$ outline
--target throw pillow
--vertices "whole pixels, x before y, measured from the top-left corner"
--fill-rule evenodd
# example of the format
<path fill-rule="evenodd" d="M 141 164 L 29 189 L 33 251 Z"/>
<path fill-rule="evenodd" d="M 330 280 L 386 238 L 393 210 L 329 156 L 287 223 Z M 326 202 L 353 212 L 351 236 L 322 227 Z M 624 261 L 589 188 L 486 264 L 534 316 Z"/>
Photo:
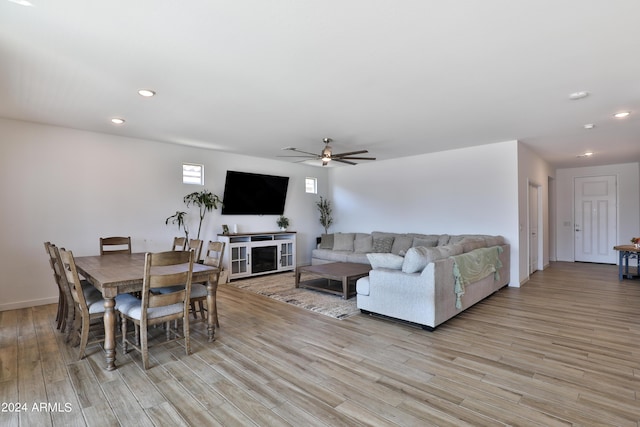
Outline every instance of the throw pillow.
<path fill-rule="evenodd" d="M 391 252 L 392 253 L 397 255 L 401 255 L 405 254 L 408 249 L 412 246 L 413 242 L 413 238 L 406 236 L 396 236 L 393 241 Z"/>
<path fill-rule="evenodd" d="M 393 254 L 389 253 L 368 253 L 367 257 L 373 269 L 385 268 L 399 270 L 401 269 L 403 264 L 404 258 L 398 255 Z"/>
<path fill-rule="evenodd" d="M 329 250 L 333 249 L 334 241 L 334 235 L 332 234 L 322 234 L 321 236 L 321 240 L 319 248 L 322 249 L 329 249 Z"/>
<path fill-rule="evenodd" d="M 334 239 L 333 250 L 352 251 L 354 250 L 354 233 L 334 233 Z"/>
<path fill-rule="evenodd" d="M 429 257 L 429 248 L 421 246 L 413 247 L 407 250 L 402 266 L 402 271 L 405 273 L 414 273 L 421 272 L 427 265 L 430 262 Z"/>
<path fill-rule="evenodd" d="M 373 240 L 371 235 L 362 233 L 357 233 L 355 237 L 354 244 L 354 253 L 369 253 L 373 251 Z"/>
<path fill-rule="evenodd" d="M 372 251 L 374 253 L 390 253 L 392 248 L 394 237 L 380 237 L 378 238 L 373 238 Z"/>

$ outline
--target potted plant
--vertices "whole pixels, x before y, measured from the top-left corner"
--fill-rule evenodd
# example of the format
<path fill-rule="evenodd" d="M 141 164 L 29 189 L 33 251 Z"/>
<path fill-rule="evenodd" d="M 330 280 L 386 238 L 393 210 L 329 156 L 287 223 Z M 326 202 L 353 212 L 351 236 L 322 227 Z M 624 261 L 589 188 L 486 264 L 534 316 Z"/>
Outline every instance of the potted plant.
<path fill-rule="evenodd" d="M 204 218 L 207 212 L 214 210 L 223 205 L 222 200 L 216 195 L 207 190 L 202 190 L 202 191 L 190 193 L 183 198 L 183 202 L 189 207 L 192 205 L 199 207 L 199 221 L 197 239 L 200 239 L 201 229 Z M 186 241 L 189 242 L 189 230 L 185 218 L 187 216 L 187 212 L 183 211 L 176 211 L 176 213 L 165 220 L 165 224 L 177 224 L 179 231 L 181 228 L 184 230 Z"/>
<path fill-rule="evenodd" d="M 319 220 L 321 224 L 325 230 L 325 234 L 328 234 L 328 229 L 333 223 L 331 202 L 329 200 L 325 199 L 320 195 L 320 200 L 316 204 L 317 208 L 320 212 L 320 216 Z"/>
<path fill-rule="evenodd" d="M 197 239 L 200 239 L 201 227 L 206 213 L 218 208 L 218 205 L 222 206 L 223 204 L 222 200 L 216 195 L 207 190 L 200 191 L 191 193 L 184 197 L 183 201 L 188 207 L 192 204 L 199 207 L 199 224 L 198 228 Z"/>
<path fill-rule="evenodd" d="M 281 215 L 277 220 L 277 224 L 280 228 L 281 231 L 286 231 L 286 230 L 290 223 L 290 220 L 286 217 L 283 215 Z"/>

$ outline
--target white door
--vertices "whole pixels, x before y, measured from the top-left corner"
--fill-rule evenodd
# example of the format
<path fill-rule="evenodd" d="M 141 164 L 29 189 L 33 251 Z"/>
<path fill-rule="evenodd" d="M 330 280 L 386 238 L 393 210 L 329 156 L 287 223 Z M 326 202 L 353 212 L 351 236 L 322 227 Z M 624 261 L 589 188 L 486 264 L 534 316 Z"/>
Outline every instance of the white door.
<path fill-rule="evenodd" d="M 531 274 L 538 270 L 538 255 L 539 247 L 538 224 L 539 219 L 538 208 L 539 210 L 538 199 L 539 190 L 537 186 L 529 185 L 529 274 Z"/>
<path fill-rule="evenodd" d="M 575 215 L 574 223 L 575 229 L 575 260 L 583 262 L 607 263 L 616 264 L 616 254 L 612 247 L 616 245 L 617 221 L 617 199 L 616 176 L 597 176 L 595 177 L 580 177 L 574 179 Z"/>

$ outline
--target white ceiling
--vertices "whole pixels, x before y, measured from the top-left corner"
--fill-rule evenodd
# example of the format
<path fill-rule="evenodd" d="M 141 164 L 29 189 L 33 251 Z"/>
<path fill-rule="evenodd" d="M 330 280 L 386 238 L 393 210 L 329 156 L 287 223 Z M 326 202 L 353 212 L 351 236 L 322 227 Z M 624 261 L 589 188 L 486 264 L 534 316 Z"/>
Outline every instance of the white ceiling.
<path fill-rule="evenodd" d="M 194 0 L 186 2 L 162 0 L 32 0 L 33 8 L 0 0 L 0 116 L 92 131 L 202 147 L 275 159 L 286 145 L 320 153 L 324 136 L 334 138 L 334 152 L 368 149 L 371 155 L 382 159 L 518 139 L 558 168 L 640 161 L 640 0 L 444 0 Z M 144 99 L 135 92 L 142 87 L 158 92 L 154 98 Z M 577 101 L 569 100 L 569 93 L 588 90 L 590 97 Z M 611 116 L 620 109 L 632 112 L 624 121 Z M 127 122 L 115 127 L 109 120 L 116 115 Z M 588 150 L 596 153 L 589 159 L 575 157 Z M 596 125 L 591 131 L 583 128 L 588 122 Z"/>

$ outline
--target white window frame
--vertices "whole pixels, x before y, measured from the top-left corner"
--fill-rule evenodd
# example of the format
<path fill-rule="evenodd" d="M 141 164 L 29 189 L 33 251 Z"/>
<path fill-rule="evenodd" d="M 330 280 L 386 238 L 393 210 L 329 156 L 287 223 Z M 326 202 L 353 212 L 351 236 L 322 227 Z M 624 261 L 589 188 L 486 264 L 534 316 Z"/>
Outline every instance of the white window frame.
<path fill-rule="evenodd" d="M 183 184 L 194 185 L 204 185 L 204 165 L 200 164 L 182 162 L 182 180 Z"/>
<path fill-rule="evenodd" d="M 305 180 L 305 192 L 311 194 L 317 194 L 317 178 L 313 177 L 306 177 Z"/>

